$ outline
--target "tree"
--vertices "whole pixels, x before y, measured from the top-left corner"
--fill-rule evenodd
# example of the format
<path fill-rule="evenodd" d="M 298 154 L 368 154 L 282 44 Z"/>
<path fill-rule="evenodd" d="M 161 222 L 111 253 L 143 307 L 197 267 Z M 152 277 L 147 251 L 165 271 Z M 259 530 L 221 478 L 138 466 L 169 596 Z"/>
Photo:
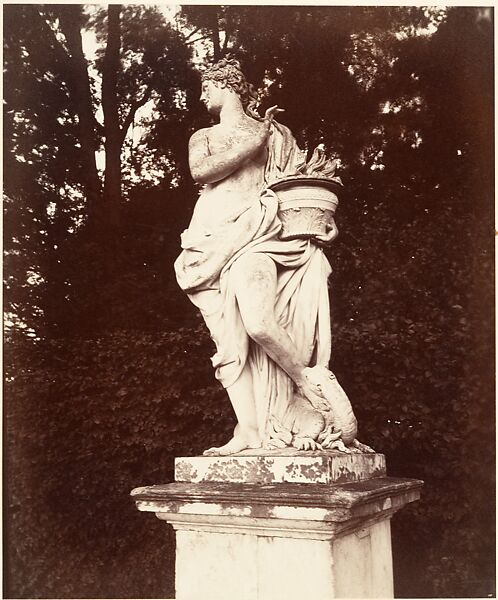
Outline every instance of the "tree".
<path fill-rule="evenodd" d="M 92 285 L 90 277 L 84 278 L 88 295 L 95 295 L 95 287 L 102 286 L 102 279 L 115 271 L 113 263 L 121 239 L 120 226 L 131 182 L 137 178 L 134 168 L 150 151 L 146 146 L 133 149 L 133 165 L 129 158 L 132 142 L 124 142 L 140 108 L 148 101 L 173 104 L 191 79 L 189 60 L 190 49 L 179 32 L 154 8 L 113 5 L 92 15 L 84 14 L 81 5 L 13 5 L 6 8 L 5 64 L 6 114 L 5 156 L 6 174 L 6 248 L 11 264 L 6 299 L 11 311 L 32 330 L 39 332 L 42 323 L 61 331 L 71 329 L 76 315 L 72 309 L 78 266 L 73 263 L 71 250 L 87 247 L 94 257 L 86 256 L 98 265 Z M 94 65 L 90 65 L 83 52 L 82 30 L 94 31 L 100 45 Z M 100 102 L 96 92 L 100 79 L 102 83 L 103 124 L 97 118 Z M 96 152 L 105 153 L 105 167 L 102 178 L 96 162 Z M 163 177 L 169 181 L 171 174 L 163 169 Z M 30 273 L 35 273 L 36 285 L 30 282 Z M 22 253 L 18 249 L 19 244 L 27 244 Z M 31 302 L 23 301 L 28 292 Z"/>

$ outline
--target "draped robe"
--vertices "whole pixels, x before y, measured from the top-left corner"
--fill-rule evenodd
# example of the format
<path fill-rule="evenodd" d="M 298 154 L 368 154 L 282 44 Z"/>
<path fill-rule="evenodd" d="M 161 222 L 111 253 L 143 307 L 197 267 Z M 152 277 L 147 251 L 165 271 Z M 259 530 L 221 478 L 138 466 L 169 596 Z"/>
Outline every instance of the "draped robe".
<path fill-rule="evenodd" d="M 278 323 L 285 329 L 295 345 L 295 352 L 300 361 L 307 366 L 321 365 L 327 367 L 330 358 L 331 344 L 328 288 L 327 283 L 331 268 L 322 250 L 308 240 L 280 240 L 279 235 L 282 226 L 278 214 L 278 199 L 274 192 L 266 187 L 261 192 L 234 209 L 223 223 L 211 231 L 193 219 L 181 237 L 182 252 L 174 264 L 178 283 L 201 313 L 216 345 L 216 352 L 212 359 L 217 378 L 226 389 L 235 383 L 247 364 L 250 370 L 256 407 L 259 432 L 264 441 L 268 438 L 268 418 L 274 417 L 285 426 L 292 411 L 294 384 L 290 378 L 248 335 L 244 327 L 237 303 L 231 269 L 235 262 L 245 253 L 263 253 L 271 258 L 277 266 L 277 287 L 275 303 L 275 315 Z M 293 171 L 303 157 L 288 127 L 275 123 L 272 127 L 265 170 L 265 181 L 268 183 Z M 204 190 L 202 194 L 218 193 L 215 190 Z"/>

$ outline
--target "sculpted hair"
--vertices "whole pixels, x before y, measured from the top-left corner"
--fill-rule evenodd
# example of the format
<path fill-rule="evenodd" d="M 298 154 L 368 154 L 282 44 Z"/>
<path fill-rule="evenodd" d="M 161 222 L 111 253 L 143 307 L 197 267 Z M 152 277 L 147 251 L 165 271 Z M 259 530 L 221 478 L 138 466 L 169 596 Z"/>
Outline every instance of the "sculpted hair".
<path fill-rule="evenodd" d="M 252 84 L 248 83 L 241 69 L 240 63 L 237 59 L 230 57 L 225 57 L 206 69 L 202 75 L 202 81 L 212 81 L 218 83 L 222 87 L 229 87 L 239 96 L 246 113 L 256 119 L 261 120 L 261 116 L 255 110 L 258 100 L 257 94 Z"/>

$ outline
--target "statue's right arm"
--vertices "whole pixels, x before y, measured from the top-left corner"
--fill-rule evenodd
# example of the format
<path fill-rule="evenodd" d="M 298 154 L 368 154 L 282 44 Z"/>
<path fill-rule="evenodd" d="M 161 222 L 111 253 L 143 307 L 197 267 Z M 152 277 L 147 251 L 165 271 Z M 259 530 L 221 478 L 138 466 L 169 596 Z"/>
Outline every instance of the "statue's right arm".
<path fill-rule="evenodd" d="M 267 138 L 267 134 L 261 129 L 261 135 L 252 135 L 244 140 L 240 140 L 232 147 L 214 154 L 210 154 L 208 146 L 207 129 L 201 129 L 193 134 L 189 142 L 189 165 L 193 180 L 200 184 L 213 183 L 223 180 L 237 170 L 243 162 L 255 154 L 261 147 Z"/>

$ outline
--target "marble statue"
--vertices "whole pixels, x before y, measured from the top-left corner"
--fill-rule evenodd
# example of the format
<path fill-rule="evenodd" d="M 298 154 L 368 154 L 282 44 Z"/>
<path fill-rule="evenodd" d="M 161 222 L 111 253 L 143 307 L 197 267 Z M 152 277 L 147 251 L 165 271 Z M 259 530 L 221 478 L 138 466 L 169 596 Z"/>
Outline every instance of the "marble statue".
<path fill-rule="evenodd" d="M 276 121 L 275 116 L 282 110 L 275 106 L 269 108 L 262 119 L 255 110 L 257 96 L 243 74 L 237 60 L 226 57 L 203 72 L 201 100 L 219 123 L 194 133 L 189 142 L 189 163 L 193 180 L 203 185 L 188 228 L 181 236 L 182 251 L 175 264 L 178 283 L 202 314 L 217 348 L 212 360 L 217 378 L 226 389 L 238 421 L 233 437 L 223 446 L 206 450 L 204 454 L 229 455 L 248 449 L 293 447 L 299 450 L 333 448 L 344 451 L 371 451 L 356 440 L 357 424 L 347 396 L 328 367 L 331 349 L 329 303 L 327 282 L 331 269 L 323 250 L 338 235 L 333 216 L 336 202 L 302 211 L 291 203 L 300 200 L 299 190 L 292 182 L 316 183 L 317 178 L 337 188 L 341 181 L 334 176 L 335 166 L 317 150 L 308 164 L 289 129 Z M 279 210 L 279 185 L 290 193 L 290 208 L 286 211 Z M 292 215 L 302 222 L 296 227 L 316 229 L 292 235 Z M 337 200 L 325 184 L 325 192 Z"/>

